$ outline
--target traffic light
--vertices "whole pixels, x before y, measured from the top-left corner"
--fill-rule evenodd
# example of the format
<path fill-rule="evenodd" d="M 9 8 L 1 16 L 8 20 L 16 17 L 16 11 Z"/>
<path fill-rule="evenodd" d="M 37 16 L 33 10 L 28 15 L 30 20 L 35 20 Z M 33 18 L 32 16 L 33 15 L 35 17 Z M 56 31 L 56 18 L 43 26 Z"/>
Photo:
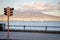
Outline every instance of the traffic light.
<path fill-rule="evenodd" d="M 4 15 L 7 15 L 7 8 L 4 8 Z"/>
<path fill-rule="evenodd" d="M 4 15 L 11 16 L 13 15 L 13 12 L 14 8 L 6 7 L 8 8 L 4 8 Z"/>
<path fill-rule="evenodd" d="M 14 8 L 10 8 L 10 16 L 14 15 L 13 14 L 13 12 Z"/>

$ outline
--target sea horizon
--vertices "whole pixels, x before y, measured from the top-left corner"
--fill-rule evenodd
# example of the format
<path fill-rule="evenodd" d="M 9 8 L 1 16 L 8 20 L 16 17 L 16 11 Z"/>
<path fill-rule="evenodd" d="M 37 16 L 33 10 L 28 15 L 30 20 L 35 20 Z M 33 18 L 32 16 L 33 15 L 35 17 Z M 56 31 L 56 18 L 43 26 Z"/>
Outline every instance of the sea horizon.
<path fill-rule="evenodd" d="M 45 30 L 46 25 L 47 26 L 47 30 L 49 30 L 60 31 L 60 21 L 42 21 L 44 22 L 38 21 L 10 21 L 10 25 L 9 23 L 10 27 L 10 29 L 18 30 L 22 29 L 23 30 L 25 25 L 26 29 L 27 30 Z M 2 21 L 4 22 L 0 22 L 0 24 L 5 24 L 6 25 L 5 29 L 9 28 L 7 26 L 7 24 L 8 26 L 7 21 Z"/>

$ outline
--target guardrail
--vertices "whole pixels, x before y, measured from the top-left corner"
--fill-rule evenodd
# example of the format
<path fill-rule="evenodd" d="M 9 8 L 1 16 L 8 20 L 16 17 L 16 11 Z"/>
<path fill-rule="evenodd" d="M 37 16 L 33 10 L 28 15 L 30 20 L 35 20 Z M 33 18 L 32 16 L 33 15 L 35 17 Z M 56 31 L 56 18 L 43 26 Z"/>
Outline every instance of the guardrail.
<path fill-rule="evenodd" d="M 60 26 L 37 26 L 25 25 L 10 25 L 10 31 L 11 29 L 16 30 L 39 30 L 50 31 L 60 31 Z M 7 29 L 6 27 L 5 29 Z M 6 26 L 7 28 L 7 25 Z"/>

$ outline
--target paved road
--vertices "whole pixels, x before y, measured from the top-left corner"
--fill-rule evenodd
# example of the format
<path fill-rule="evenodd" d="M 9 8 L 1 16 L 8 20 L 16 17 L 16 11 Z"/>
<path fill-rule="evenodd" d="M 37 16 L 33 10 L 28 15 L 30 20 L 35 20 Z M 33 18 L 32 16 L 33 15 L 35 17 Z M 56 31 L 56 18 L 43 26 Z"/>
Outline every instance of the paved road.
<path fill-rule="evenodd" d="M 25 40 L 60 40 L 60 34 L 55 34 L 43 33 L 36 33 L 24 32 L 10 32 L 10 39 L 14 39 Z M 0 39 L 7 39 L 7 32 L 0 32 Z"/>

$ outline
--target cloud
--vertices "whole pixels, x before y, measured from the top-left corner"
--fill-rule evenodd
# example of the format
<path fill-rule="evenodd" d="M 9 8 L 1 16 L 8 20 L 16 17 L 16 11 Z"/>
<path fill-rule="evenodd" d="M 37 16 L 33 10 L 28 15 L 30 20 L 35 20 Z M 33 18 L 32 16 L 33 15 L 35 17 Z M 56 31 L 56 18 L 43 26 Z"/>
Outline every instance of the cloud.
<path fill-rule="evenodd" d="M 18 5 L 14 8 L 19 9 L 20 9 L 24 11 L 27 10 L 43 10 L 41 11 L 46 10 L 44 11 L 48 10 L 50 11 L 53 10 L 58 10 L 58 7 L 60 10 L 60 2 L 56 5 L 58 6 L 54 5 L 54 7 L 52 4 L 48 3 L 47 4 L 37 3 L 36 2 L 32 4 L 26 4 Z"/>
<path fill-rule="evenodd" d="M 32 3 L 34 4 L 29 4 L 19 5 L 14 8 L 19 9 L 20 9 L 24 11 L 25 10 L 44 10 L 45 8 L 44 9 L 43 4 L 39 3 Z"/>
<path fill-rule="evenodd" d="M 42 13 L 47 12 L 48 12 L 49 16 L 51 14 L 52 15 L 56 15 L 54 12 L 58 13 L 57 14 L 58 17 L 60 12 L 57 11 L 60 11 L 60 4 L 58 3 L 57 5 L 53 5 L 49 3 L 45 4 L 39 3 L 34 2 L 36 3 L 31 4 L 27 4 L 19 5 L 15 6 L 15 13 L 21 16 L 31 16 L 29 17 L 34 16 L 38 16 Z M 44 13 L 46 14 L 48 13 Z"/>

